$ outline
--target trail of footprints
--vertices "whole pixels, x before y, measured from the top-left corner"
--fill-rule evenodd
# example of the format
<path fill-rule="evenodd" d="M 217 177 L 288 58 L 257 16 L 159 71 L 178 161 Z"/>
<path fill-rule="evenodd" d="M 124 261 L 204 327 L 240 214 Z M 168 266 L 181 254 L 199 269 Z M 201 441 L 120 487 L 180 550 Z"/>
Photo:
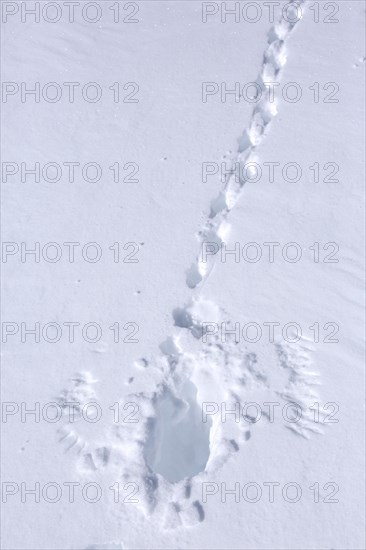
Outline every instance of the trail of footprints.
<path fill-rule="evenodd" d="M 79 417 L 72 424 L 66 420 L 58 435 L 65 450 L 77 454 L 77 471 L 81 476 L 108 475 L 111 479 L 137 484 L 138 490 L 136 506 L 147 516 L 154 514 L 165 530 L 196 525 L 205 520 L 205 511 L 199 495 L 201 481 L 207 480 L 231 458 L 248 444 L 260 426 L 242 417 L 239 423 L 221 422 L 219 414 L 202 421 L 202 406 L 203 402 L 236 403 L 281 399 L 299 403 L 305 412 L 318 397 L 316 389 L 319 383 L 311 361 L 312 348 L 305 338 L 296 344 L 277 343 L 271 346 L 272 362 L 233 342 L 223 344 L 218 339 L 204 345 L 200 340 L 203 320 L 225 321 L 225 314 L 213 303 L 197 297 L 191 303 L 173 310 L 175 334 L 160 345 L 161 355 L 153 361 L 146 357 L 136 361 L 135 367 L 150 372 L 154 391 L 131 394 L 124 398 L 124 403 L 133 402 L 138 405 L 138 423 L 110 424 L 104 434 L 88 434 Z M 240 138 L 238 151 L 233 162 L 246 163 L 256 160 L 256 150 L 266 134 L 271 121 L 276 114 L 276 104 L 269 101 L 269 93 L 264 83 L 268 81 L 278 81 L 286 61 L 286 41 L 296 25 L 282 19 L 268 32 L 268 41 L 257 82 L 263 90 L 262 98 L 253 111 L 249 125 Z M 199 235 L 201 246 L 204 240 L 220 244 L 227 238 L 229 231 L 228 215 L 239 199 L 246 180 L 237 181 L 230 176 L 222 191 L 211 203 L 209 216 Z M 75 377 L 59 397 L 59 404 L 66 406 L 66 402 L 79 401 L 80 407 L 92 400 L 97 401 L 97 382 L 90 373 L 86 372 Z M 197 288 L 212 270 L 212 264 L 202 262 L 199 255 L 188 271 L 186 281 L 191 289 Z M 298 423 L 286 426 L 299 436 L 308 438 L 311 433 L 320 431 L 307 411 Z M 297 4 L 303 4 L 305 0 L 297 0 Z"/>
<path fill-rule="evenodd" d="M 296 20 L 297 10 L 296 5 L 305 5 L 305 0 L 292 0 L 293 8 L 289 7 L 286 19 L 282 18 L 269 32 L 267 47 L 264 52 L 262 66 L 257 78 L 256 82 L 262 91 L 261 98 L 253 110 L 250 122 L 239 139 L 238 151 L 233 161 L 233 167 L 237 162 L 241 168 L 252 162 L 258 162 L 256 150 L 266 135 L 271 121 L 277 115 L 277 107 L 275 101 L 271 100 L 269 87 L 264 84 L 268 82 L 275 83 L 280 81 L 281 70 L 286 63 L 287 58 L 286 43 L 292 31 L 298 23 L 291 23 L 285 19 Z M 237 203 L 240 197 L 246 181 L 243 177 L 245 171 L 240 168 L 241 179 L 237 182 L 237 175 L 231 174 L 228 178 L 223 190 L 219 194 L 211 203 L 209 217 L 199 233 L 200 249 L 198 256 L 187 272 L 186 281 L 188 287 L 193 289 L 200 285 L 212 270 L 212 265 L 215 261 L 215 255 L 210 256 L 210 261 L 202 262 L 202 247 L 204 242 L 215 243 L 220 246 L 228 236 L 230 231 L 230 226 L 227 220 L 230 212 Z"/>

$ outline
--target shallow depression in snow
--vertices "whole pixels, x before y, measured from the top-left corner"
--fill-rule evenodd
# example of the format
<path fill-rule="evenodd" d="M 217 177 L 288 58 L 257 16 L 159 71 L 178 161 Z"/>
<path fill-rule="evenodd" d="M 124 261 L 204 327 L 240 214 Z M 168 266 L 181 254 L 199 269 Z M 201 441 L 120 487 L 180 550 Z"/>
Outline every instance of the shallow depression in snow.
<path fill-rule="evenodd" d="M 173 394 L 171 390 L 166 389 L 156 405 L 156 416 L 145 447 L 145 459 L 150 468 L 156 473 L 160 474 L 171 483 L 177 482 L 187 477 L 191 477 L 204 470 L 210 454 L 209 441 L 211 422 L 203 423 L 201 409 L 197 400 L 197 387 L 188 379 L 182 386 L 179 397 Z"/>

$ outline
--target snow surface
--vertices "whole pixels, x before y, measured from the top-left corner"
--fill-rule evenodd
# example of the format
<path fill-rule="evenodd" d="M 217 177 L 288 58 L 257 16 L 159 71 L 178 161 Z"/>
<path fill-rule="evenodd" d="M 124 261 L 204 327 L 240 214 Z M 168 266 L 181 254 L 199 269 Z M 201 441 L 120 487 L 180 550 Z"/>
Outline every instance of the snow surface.
<path fill-rule="evenodd" d="M 2 548 L 7 549 L 364 549 L 364 362 L 364 140 L 365 2 L 273 2 L 274 21 L 265 2 L 255 2 L 263 15 L 255 22 L 221 18 L 224 2 L 186 1 L 95 2 L 103 16 L 92 24 L 80 15 L 88 2 L 79 0 L 73 22 L 68 21 L 66 2 L 55 2 L 37 23 L 25 10 L 34 9 L 35 2 L 2 2 L 2 244 Z M 21 83 L 33 88 L 36 82 L 61 84 L 62 98 L 54 102 L 21 95 Z M 64 167 L 59 182 L 22 173 L 21 162 L 31 168 L 38 161 L 42 169 L 50 161 Z M 77 167 L 71 182 L 64 162 L 96 163 L 103 168 L 102 178 L 93 183 Z M 233 89 L 236 84 L 257 83 L 247 89 L 252 101 L 221 95 L 221 88 Z M 80 90 L 93 81 L 104 91 L 99 102 L 86 101 Z M 80 251 L 86 243 L 97 243 L 103 254 L 98 262 L 87 261 Z M 303 171 L 298 181 L 290 181 L 294 172 L 281 172 L 287 163 L 297 163 Z M 81 333 L 87 323 L 97 323 L 102 333 L 93 343 L 93 331 Z M 77 82 L 74 102 L 68 102 L 66 82 Z M 20 250 L 33 248 L 40 242 L 40 262 Z M 284 97 L 283 88 L 293 82 L 303 95 L 293 102 L 294 85 Z M 206 100 L 201 100 L 204 83 L 217 83 Z M 139 100 L 115 103 L 116 81 L 121 96 Z M 71 263 L 66 243 L 79 243 Z M 40 341 L 23 329 L 31 329 L 40 323 Z M 63 12 L 59 22 L 49 23 L 55 12 L 54 4 Z M 228 8 L 245 7 L 249 2 L 225 2 Z M 262 167 L 261 179 L 254 181 L 253 165 Z M 120 182 L 109 167 L 119 162 Z M 52 343 L 56 326 L 63 327 L 59 340 Z M 268 163 L 278 163 L 272 182 Z M 221 178 L 221 164 L 233 173 Z M 72 343 L 68 327 L 77 322 Z M 224 337 L 223 327 L 240 335 Z M 39 418 L 25 411 L 39 407 Z M 265 82 L 274 84 L 274 101 Z M 61 249 L 60 261 L 48 260 Z M 120 22 L 112 21 L 119 5 Z"/>

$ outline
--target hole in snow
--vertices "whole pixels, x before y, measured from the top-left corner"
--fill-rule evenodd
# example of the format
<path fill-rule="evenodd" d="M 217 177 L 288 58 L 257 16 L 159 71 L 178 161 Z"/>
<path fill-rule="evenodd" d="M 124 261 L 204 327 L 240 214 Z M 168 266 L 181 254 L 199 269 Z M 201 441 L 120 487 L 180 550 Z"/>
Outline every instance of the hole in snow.
<path fill-rule="evenodd" d="M 155 422 L 149 435 L 145 449 L 145 459 L 150 468 L 156 473 L 161 474 L 164 478 L 173 483 L 195 475 L 204 470 L 209 457 L 209 434 L 212 422 L 203 423 L 201 408 L 196 398 L 197 394 L 197 387 L 189 380 L 184 383 L 179 399 L 167 389 L 157 404 Z"/>

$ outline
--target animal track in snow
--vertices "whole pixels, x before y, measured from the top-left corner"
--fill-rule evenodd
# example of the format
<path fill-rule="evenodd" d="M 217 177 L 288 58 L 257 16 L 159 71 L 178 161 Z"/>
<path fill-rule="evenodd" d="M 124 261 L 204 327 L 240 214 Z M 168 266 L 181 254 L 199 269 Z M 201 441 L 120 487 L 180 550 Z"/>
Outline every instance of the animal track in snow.
<path fill-rule="evenodd" d="M 210 479 L 229 460 L 249 445 L 259 427 L 269 425 L 269 419 L 264 416 L 263 421 L 254 424 L 250 417 L 241 416 L 238 422 L 223 422 L 219 414 L 209 417 L 207 422 L 203 422 L 202 409 L 203 403 L 226 403 L 229 410 L 234 403 L 277 401 L 296 402 L 306 411 L 318 398 L 316 391 L 318 380 L 311 361 L 312 348 L 305 338 L 295 344 L 280 342 L 263 348 L 259 355 L 233 342 L 222 343 L 217 336 L 205 345 L 196 337 L 208 311 L 214 311 L 218 321 L 225 319 L 215 304 L 197 299 L 175 313 L 178 334 L 161 344 L 162 354 L 156 365 L 152 366 L 147 359 L 135 367 L 149 371 L 159 372 L 159 381 L 153 392 L 136 393 L 125 396 L 121 406 L 127 402 L 137 403 L 139 414 L 137 423 L 115 424 L 108 426 L 104 434 L 97 439 L 90 438 L 78 454 L 77 470 L 85 476 L 108 475 L 108 479 L 119 480 L 121 484 L 134 483 L 138 488 L 136 505 L 146 517 L 154 514 L 164 529 L 173 529 L 179 526 L 189 527 L 199 523 L 205 519 L 204 505 L 196 498 L 201 482 Z M 96 401 L 94 385 L 86 382 L 85 378 L 76 377 L 76 385 L 63 392 L 63 397 L 72 400 L 76 398 Z M 304 414 L 297 424 L 284 424 L 303 438 L 320 431 L 310 414 Z"/>
<path fill-rule="evenodd" d="M 204 423 L 200 417 L 203 402 L 228 403 L 243 403 L 281 397 L 286 401 L 293 401 L 307 407 L 316 397 L 317 377 L 312 368 L 311 355 L 312 351 L 305 338 L 298 344 L 288 345 L 281 342 L 269 346 L 268 356 L 263 357 L 231 342 L 223 343 L 217 339 L 206 344 L 201 342 L 203 320 L 220 321 L 224 316 L 216 304 L 196 297 L 187 306 L 174 308 L 173 318 L 176 329 L 174 337 L 170 335 L 160 346 L 161 355 L 152 367 L 146 357 L 135 362 L 135 368 L 146 373 L 154 369 L 154 391 L 131 394 L 123 399 L 138 403 L 139 413 L 138 423 L 109 426 L 103 440 L 99 438 L 95 444 L 79 434 L 77 427 L 65 426 L 66 438 L 79 452 L 78 468 L 80 473 L 107 472 L 120 481 L 137 483 L 139 489 L 137 507 L 146 515 L 155 514 L 165 529 L 196 525 L 205 519 L 204 505 L 196 498 L 195 489 L 250 443 L 258 427 L 247 418 L 241 418 L 238 423 L 223 423 L 218 415 Z M 295 25 L 282 19 L 268 32 L 268 40 L 257 82 L 263 91 L 262 98 L 254 108 L 249 124 L 239 139 L 238 150 L 232 161 L 244 164 L 257 159 L 257 149 L 267 132 L 271 121 L 277 112 L 277 106 L 269 101 L 269 92 L 265 85 L 266 81 L 278 82 L 286 59 L 286 42 Z M 201 245 L 206 241 L 222 244 L 228 237 L 230 226 L 227 220 L 229 213 L 238 201 L 245 183 L 243 179 L 238 182 L 230 176 L 224 188 L 211 203 L 209 216 L 198 235 Z M 200 255 L 187 271 L 186 281 L 189 288 L 195 289 L 206 279 L 214 264 L 214 257 L 209 264 L 203 262 Z M 93 388 L 94 381 L 84 377 L 77 380 L 73 387 L 62 398 L 78 395 L 84 401 L 94 397 Z M 299 424 L 290 426 L 298 435 L 309 437 L 310 433 L 319 431 L 310 417 L 305 415 Z"/>
<path fill-rule="evenodd" d="M 59 431 L 59 440 L 63 445 L 66 452 L 72 449 L 78 454 L 82 452 L 87 447 L 87 442 L 83 437 L 77 428 L 77 424 L 82 420 L 82 413 L 84 406 L 95 400 L 95 395 L 94 386 L 97 381 L 93 377 L 91 373 L 86 372 L 76 373 L 74 377 L 70 380 L 70 385 L 62 391 L 57 401 L 63 412 L 63 414 L 66 419 Z"/>
<path fill-rule="evenodd" d="M 309 343 L 304 338 L 300 344 L 294 345 L 283 343 L 276 343 L 276 351 L 280 366 L 288 372 L 288 382 L 284 390 L 278 392 L 280 396 L 288 402 L 293 402 L 300 406 L 302 411 L 302 415 L 298 423 L 286 424 L 286 427 L 302 437 L 309 438 L 310 433 L 322 433 L 319 427 L 319 422 L 314 422 L 314 416 L 310 413 L 310 407 L 320 399 L 315 389 L 320 385 L 319 375 L 313 369 L 309 353 L 312 349 Z M 319 411 L 319 420 L 324 420 L 326 413 L 323 409 Z"/>
<path fill-rule="evenodd" d="M 272 27 L 268 33 L 267 47 L 264 52 L 262 65 L 256 81 L 262 92 L 261 98 L 254 108 L 248 126 L 238 140 L 238 150 L 232 161 L 233 166 L 239 165 L 241 174 L 246 173 L 242 168 L 250 163 L 258 162 L 256 150 L 266 135 L 270 123 L 277 114 L 277 105 L 270 95 L 270 89 L 266 82 L 274 83 L 279 82 L 281 75 L 281 69 L 285 66 L 287 59 L 286 43 L 292 31 L 299 22 L 295 21 L 297 13 L 297 6 L 305 3 L 305 0 L 290 0 L 289 9 L 286 18 L 282 17 L 279 22 Z M 200 251 L 198 256 L 186 273 L 186 283 L 189 288 L 193 289 L 201 284 L 212 270 L 215 260 L 215 254 L 211 255 L 208 262 L 202 260 L 204 243 L 215 243 L 219 245 L 223 244 L 229 235 L 230 231 L 230 226 L 227 220 L 229 213 L 238 201 L 246 181 L 242 175 L 238 182 L 234 169 L 226 182 L 224 188 L 217 197 L 212 200 L 208 218 L 198 234 L 198 239 L 200 243 Z M 291 13 L 291 4 L 293 4 L 293 13 Z M 291 18 L 296 22 L 290 23 Z"/>

